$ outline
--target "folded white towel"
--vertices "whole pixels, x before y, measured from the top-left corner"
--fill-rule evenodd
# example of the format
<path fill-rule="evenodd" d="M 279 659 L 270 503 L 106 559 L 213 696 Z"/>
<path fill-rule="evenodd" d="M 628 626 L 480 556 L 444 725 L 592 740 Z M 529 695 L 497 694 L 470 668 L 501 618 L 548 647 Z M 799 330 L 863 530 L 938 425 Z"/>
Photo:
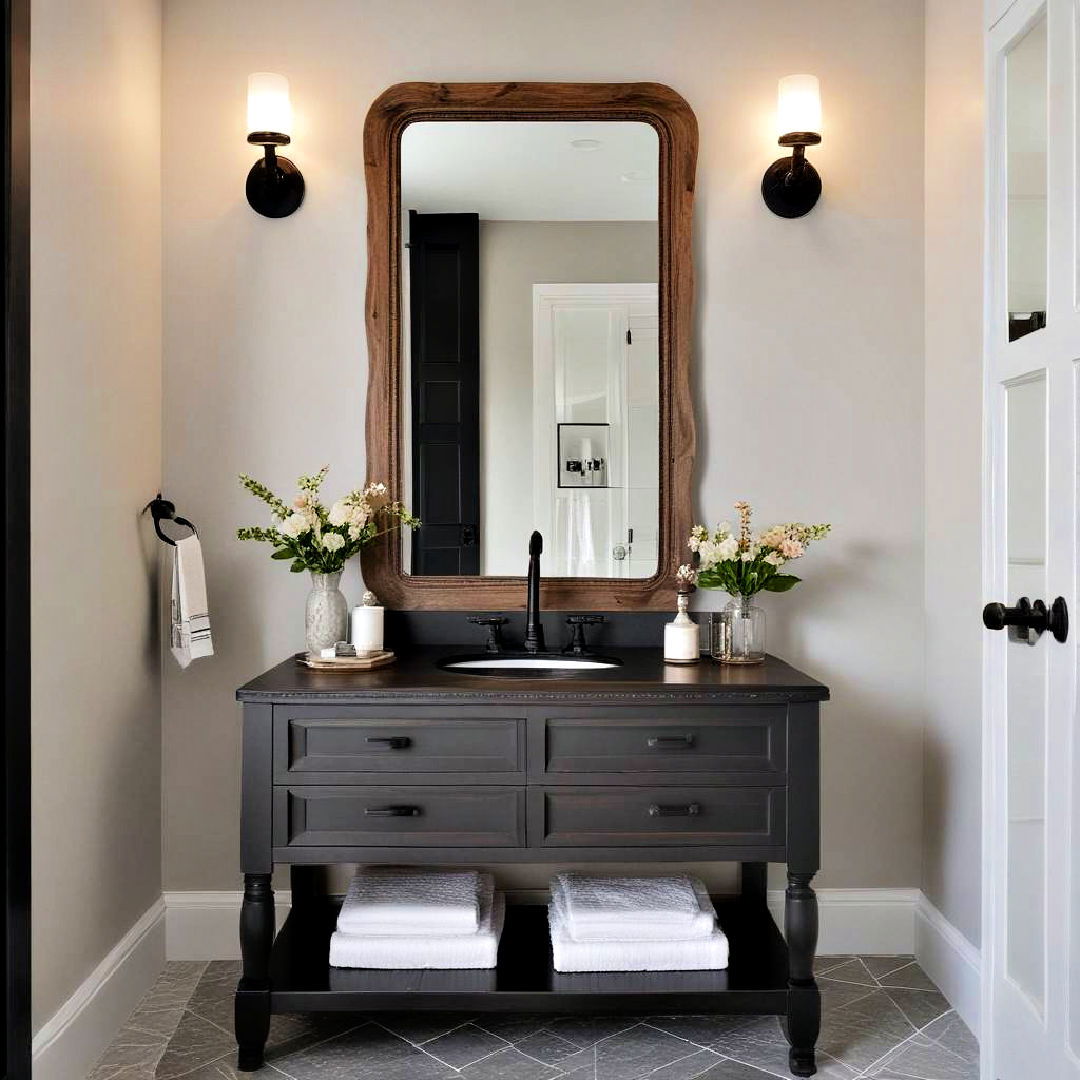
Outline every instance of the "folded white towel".
<path fill-rule="evenodd" d="M 565 899 L 567 914 L 577 935 L 593 927 L 607 925 L 615 914 L 626 923 L 689 927 L 701 911 L 690 876 L 685 874 L 647 877 L 611 877 L 573 873 L 560 873 L 554 878 Z"/>
<path fill-rule="evenodd" d="M 210 656 L 214 653 L 211 635 L 204 564 L 198 536 L 192 535 L 176 541 L 173 550 L 171 597 L 171 650 L 182 669 L 186 669 L 193 659 Z"/>
<path fill-rule="evenodd" d="M 489 898 L 485 897 L 479 929 L 472 934 L 448 934 L 437 936 L 426 934 L 409 935 L 401 933 L 383 935 L 334 933 L 330 939 L 329 962 L 331 967 L 346 968 L 403 969 L 461 969 L 492 968 L 496 966 L 499 942 L 505 918 L 505 898 L 500 891 Z"/>
<path fill-rule="evenodd" d="M 550 905 L 548 912 L 555 970 L 560 972 L 671 971 L 724 969 L 728 963 L 728 940 L 719 927 L 705 940 L 690 940 L 602 942 L 575 941 L 569 935 L 555 907 Z"/>
<path fill-rule="evenodd" d="M 557 878 L 552 885 L 552 903 L 559 915 L 561 923 L 572 940 L 586 942 L 603 942 L 701 940 L 709 938 L 715 928 L 715 910 L 704 884 L 697 877 L 689 877 L 699 911 L 687 926 L 674 926 L 669 922 L 644 923 L 634 919 L 626 920 L 620 912 L 614 912 L 605 920 L 587 920 L 586 925 L 580 928 L 568 914 L 565 891 Z"/>
<path fill-rule="evenodd" d="M 491 875 L 469 870 L 458 871 L 403 867 L 367 867 L 360 870 L 351 881 L 338 918 L 337 929 L 346 933 L 468 934 L 476 932 L 480 924 L 482 892 L 493 893 L 494 883 Z"/>

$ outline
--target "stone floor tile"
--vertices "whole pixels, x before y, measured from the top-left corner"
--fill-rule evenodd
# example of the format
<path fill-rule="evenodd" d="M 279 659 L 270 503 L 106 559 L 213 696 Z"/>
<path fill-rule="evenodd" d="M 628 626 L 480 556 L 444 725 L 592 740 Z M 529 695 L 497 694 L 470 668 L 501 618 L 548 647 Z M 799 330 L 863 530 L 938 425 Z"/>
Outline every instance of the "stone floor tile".
<path fill-rule="evenodd" d="M 707 1074 L 709 1070 L 725 1059 L 711 1050 L 695 1050 L 687 1056 L 678 1059 L 668 1065 L 662 1067 L 649 1074 L 649 1080 L 695 1080 Z"/>
<path fill-rule="evenodd" d="M 709 1048 L 716 1045 L 732 1032 L 747 1027 L 755 1018 L 743 1016 L 702 1015 L 704 1016 L 684 1015 L 685 1016 L 651 1017 L 644 1022 L 648 1025 L 704 1048 Z"/>
<path fill-rule="evenodd" d="M 978 1062 L 966 1061 L 937 1043 L 912 1040 L 900 1046 L 868 1072 L 875 1079 L 895 1074 L 907 1078 L 922 1078 L 926 1080 L 978 1080 L 979 1074 Z"/>
<path fill-rule="evenodd" d="M 295 1080 L 446 1080 L 457 1075 L 453 1070 L 377 1024 L 367 1023 L 346 1033 L 275 1060 L 272 1066 Z"/>
<path fill-rule="evenodd" d="M 489 1013 L 475 1018 L 474 1022 L 477 1026 L 514 1044 L 544 1030 L 556 1019 L 549 1015 L 507 1014 Z"/>
<path fill-rule="evenodd" d="M 937 990 L 912 990 L 900 988 L 889 988 L 885 991 L 914 1027 L 921 1028 L 950 1011 L 950 1006 L 946 998 Z"/>
<path fill-rule="evenodd" d="M 560 1068 L 572 1074 L 591 1061 L 595 1063 L 596 1080 L 636 1080 L 678 1060 L 696 1053 L 695 1048 L 683 1040 L 644 1025 L 638 1025 L 599 1041 L 592 1047 L 585 1049 L 559 1063 Z"/>
<path fill-rule="evenodd" d="M 874 987 L 878 985 L 877 981 L 858 957 L 820 974 L 817 978 L 821 981 L 837 982 Z"/>
<path fill-rule="evenodd" d="M 937 987 L 922 970 L 917 963 L 912 962 L 887 975 L 881 977 L 877 980 L 881 986 L 923 990 L 929 990 L 938 991 Z"/>
<path fill-rule="evenodd" d="M 464 1067 L 457 1075 L 466 1080 L 562 1080 L 563 1074 L 560 1068 L 547 1065 L 528 1057 L 513 1047 L 508 1047 L 474 1064 Z"/>
<path fill-rule="evenodd" d="M 507 1047 L 507 1042 L 472 1024 L 466 1024 L 423 1044 L 423 1050 L 448 1065 L 456 1069 L 461 1069 Z"/>
<path fill-rule="evenodd" d="M 580 1048 L 544 1028 L 526 1037 L 514 1042 L 515 1047 L 521 1052 L 546 1064 L 553 1065 L 578 1052 Z"/>
<path fill-rule="evenodd" d="M 173 1037 L 157 1065 L 156 1080 L 172 1080 L 218 1059 L 236 1050 L 233 1036 L 217 1026 L 189 1012 L 185 1012 Z"/>
<path fill-rule="evenodd" d="M 915 957 L 909 954 L 897 954 L 895 955 L 860 955 L 859 958 L 867 969 L 876 979 L 914 962 Z"/>
<path fill-rule="evenodd" d="M 835 955 L 820 955 L 815 957 L 814 964 L 814 971 L 815 975 L 819 976 L 830 970 L 847 963 L 856 958 L 853 954 L 837 954 Z"/>
<path fill-rule="evenodd" d="M 857 1071 L 865 1069 L 881 1059 L 894 1048 L 914 1033 L 915 1029 L 884 990 L 878 990 L 859 1000 L 824 1013 L 818 1047 L 833 1058 Z"/>
<path fill-rule="evenodd" d="M 561 1017 L 545 1025 L 551 1032 L 583 1049 L 590 1048 L 601 1040 L 633 1027 L 639 1023 L 639 1019 L 634 1017 Z"/>
<path fill-rule="evenodd" d="M 474 1014 L 453 1013 L 417 1012 L 415 1013 L 401 1013 L 379 1014 L 376 1019 L 379 1024 L 395 1034 L 418 1046 L 432 1040 L 476 1019 Z"/>

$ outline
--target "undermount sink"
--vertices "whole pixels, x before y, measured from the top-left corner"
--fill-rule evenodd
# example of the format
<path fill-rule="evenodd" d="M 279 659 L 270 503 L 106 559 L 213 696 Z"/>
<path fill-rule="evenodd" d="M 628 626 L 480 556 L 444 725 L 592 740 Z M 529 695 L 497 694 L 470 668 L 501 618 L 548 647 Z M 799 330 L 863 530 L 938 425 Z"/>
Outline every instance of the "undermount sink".
<path fill-rule="evenodd" d="M 445 670 L 476 676 L 501 677 L 563 677 L 621 667 L 621 660 L 608 657 L 578 657 L 555 654 L 512 654 L 506 655 L 474 654 L 465 656 L 452 656 L 439 661 L 439 667 Z"/>

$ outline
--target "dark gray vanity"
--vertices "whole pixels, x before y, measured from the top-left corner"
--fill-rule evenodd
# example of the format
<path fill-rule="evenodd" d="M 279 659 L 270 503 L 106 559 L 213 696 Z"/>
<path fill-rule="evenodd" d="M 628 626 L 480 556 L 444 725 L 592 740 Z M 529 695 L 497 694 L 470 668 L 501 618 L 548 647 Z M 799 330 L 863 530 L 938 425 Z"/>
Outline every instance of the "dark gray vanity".
<path fill-rule="evenodd" d="M 778 659 L 746 667 L 664 665 L 657 648 L 615 649 L 622 666 L 567 678 L 481 678 L 439 669 L 448 647 L 423 644 L 409 649 L 394 666 L 364 674 L 315 673 L 289 659 L 237 691 L 244 712 L 242 862 L 245 880 L 241 935 L 244 968 L 235 1005 L 241 1069 L 259 1067 L 272 1012 L 428 1010 L 619 1013 L 726 1012 L 786 1015 L 793 1072 L 812 1075 L 820 1007 L 812 970 L 818 917 L 811 881 L 819 866 L 819 702 L 828 699 L 827 688 Z M 719 920 L 731 943 L 727 971 L 561 974 L 552 969 L 544 906 L 510 907 L 495 971 L 387 971 L 330 969 L 327 948 L 338 904 L 317 889 L 317 868 L 334 863 L 485 864 L 630 861 L 679 863 L 722 861 L 741 863 L 741 895 L 717 900 Z M 786 944 L 766 908 L 766 863 L 787 863 Z M 276 940 L 271 873 L 277 865 L 291 866 L 292 911 Z"/>

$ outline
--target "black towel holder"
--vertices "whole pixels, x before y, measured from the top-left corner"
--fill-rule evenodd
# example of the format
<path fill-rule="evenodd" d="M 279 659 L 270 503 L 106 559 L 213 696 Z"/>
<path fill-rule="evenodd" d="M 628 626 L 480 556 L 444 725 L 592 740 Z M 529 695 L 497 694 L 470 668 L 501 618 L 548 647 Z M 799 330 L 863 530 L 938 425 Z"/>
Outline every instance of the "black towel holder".
<path fill-rule="evenodd" d="M 172 521 L 191 530 L 192 535 L 198 535 L 197 530 L 193 523 L 184 517 L 177 515 L 175 504 L 163 498 L 160 492 L 144 507 L 144 511 L 149 510 L 153 519 L 155 532 L 160 540 L 169 545 L 175 546 L 176 541 L 165 534 L 160 527 L 161 521 L 166 520 Z"/>

